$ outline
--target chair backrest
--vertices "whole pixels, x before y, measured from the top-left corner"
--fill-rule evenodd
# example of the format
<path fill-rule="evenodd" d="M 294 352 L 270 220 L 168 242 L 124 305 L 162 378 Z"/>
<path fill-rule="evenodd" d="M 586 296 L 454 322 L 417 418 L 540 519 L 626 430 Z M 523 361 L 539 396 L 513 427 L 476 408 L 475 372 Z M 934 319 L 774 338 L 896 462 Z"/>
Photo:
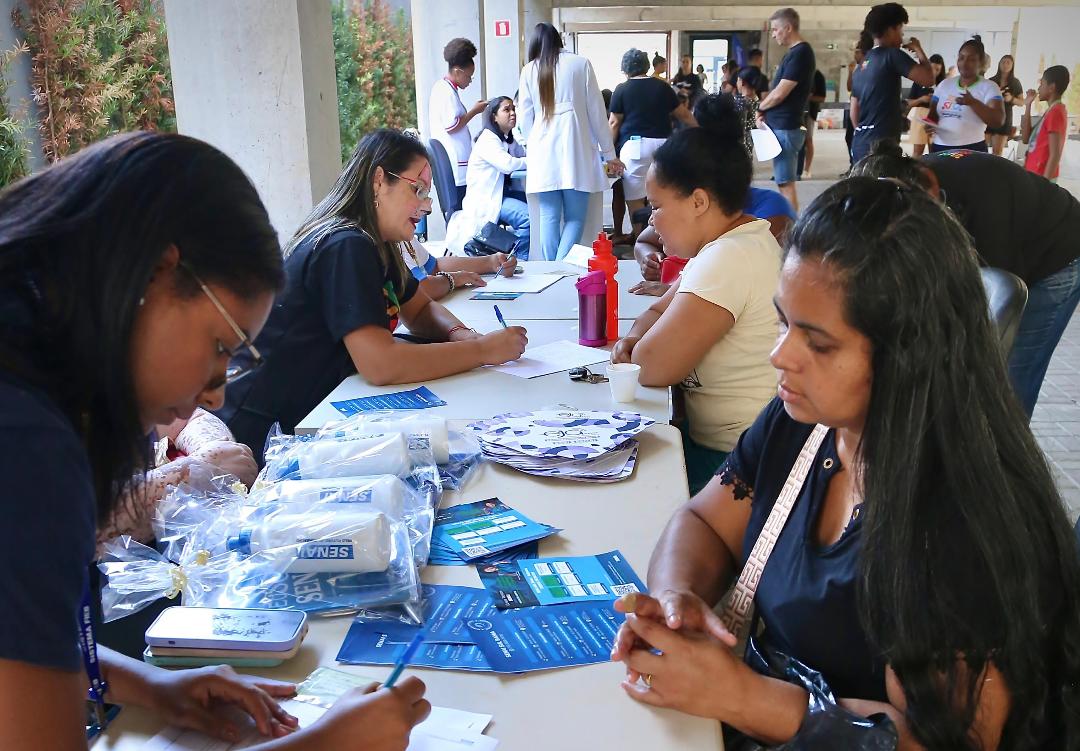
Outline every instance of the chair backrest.
<path fill-rule="evenodd" d="M 443 144 L 435 139 L 428 140 L 429 161 L 431 166 L 434 184 L 439 200 L 440 207 L 445 221 L 449 222 L 451 216 L 461 208 L 455 177 L 448 154 Z"/>
<path fill-rule="evenodd" d="M 1028 289 L 1023 280 L 1011 273 L 997 268 L 985 267 L 980 269 L 983 283 L 988 299 L 990 316 L 997 330 L 1002 348 L 1007 359 L 1010 354 L 1018 327 L 1028 299 Z"/>

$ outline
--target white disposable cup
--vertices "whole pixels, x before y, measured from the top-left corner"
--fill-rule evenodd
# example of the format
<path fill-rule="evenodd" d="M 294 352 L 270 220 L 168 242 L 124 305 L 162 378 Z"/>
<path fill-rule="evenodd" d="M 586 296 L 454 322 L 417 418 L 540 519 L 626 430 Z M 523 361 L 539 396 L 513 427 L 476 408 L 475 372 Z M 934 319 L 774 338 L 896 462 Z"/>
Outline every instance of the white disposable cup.
<path fill-rule="evenodd" d="M 608 364 L 606 371 L 613 400 L 620 403 L 631 402 L 635 400 L 640 371 L 640 365 L 632 363 L 619 363 L 615 364 Z"/>

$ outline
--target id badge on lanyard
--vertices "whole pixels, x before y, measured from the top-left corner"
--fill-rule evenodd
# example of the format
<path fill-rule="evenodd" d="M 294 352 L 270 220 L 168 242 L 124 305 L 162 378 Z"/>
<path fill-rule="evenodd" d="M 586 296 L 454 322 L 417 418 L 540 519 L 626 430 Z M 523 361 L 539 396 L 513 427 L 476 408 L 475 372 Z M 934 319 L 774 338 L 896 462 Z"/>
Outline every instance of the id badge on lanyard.
<path fill-rule="evenodd" d="M 79 642 L 85 669 L 89 684 L 87 699 L 86 735 L 89 740 L 104 732 L 108 724 L 119 712 L 119 705 L 105 705 L 104 697 L 108 686 L 102 678 L 93 627 L 90 594 L 89 587 L 84 593 L 79 619 Z"/>

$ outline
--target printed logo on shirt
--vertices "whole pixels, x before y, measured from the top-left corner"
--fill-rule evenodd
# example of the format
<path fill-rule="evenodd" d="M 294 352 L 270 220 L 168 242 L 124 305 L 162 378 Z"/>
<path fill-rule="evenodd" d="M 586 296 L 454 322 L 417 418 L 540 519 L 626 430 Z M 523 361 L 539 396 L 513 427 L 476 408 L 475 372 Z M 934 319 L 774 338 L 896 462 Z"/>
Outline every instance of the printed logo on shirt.
<path fill-rule="evenodd" d="M 386 307 L 386 312 L 388 320 L 388 327 L 391 333 L 395 331 L 399 322 L 400 303 L 397 293 L 391 281 L 386 281 L 383 286 L 383 290 Z"/>

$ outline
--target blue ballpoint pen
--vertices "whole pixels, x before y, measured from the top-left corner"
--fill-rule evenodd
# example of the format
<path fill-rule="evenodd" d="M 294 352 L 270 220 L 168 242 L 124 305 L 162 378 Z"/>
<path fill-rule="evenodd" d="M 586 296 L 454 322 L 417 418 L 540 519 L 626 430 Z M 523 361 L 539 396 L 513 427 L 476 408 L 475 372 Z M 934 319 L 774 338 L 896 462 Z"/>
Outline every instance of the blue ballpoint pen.
<path fill-rule="evenodd" d="M 425 633 L 422 631 L 415 635 L 395 664 L 395 666 L 383 685 L 384 688 L 392 688 L 425 639 Z"/>
<path fill-rule="evenodd" d="M 504 329 L 508 327 L 503 315 L 497 305 L 493 306 L 495 314 L 499 322 Z"/>

